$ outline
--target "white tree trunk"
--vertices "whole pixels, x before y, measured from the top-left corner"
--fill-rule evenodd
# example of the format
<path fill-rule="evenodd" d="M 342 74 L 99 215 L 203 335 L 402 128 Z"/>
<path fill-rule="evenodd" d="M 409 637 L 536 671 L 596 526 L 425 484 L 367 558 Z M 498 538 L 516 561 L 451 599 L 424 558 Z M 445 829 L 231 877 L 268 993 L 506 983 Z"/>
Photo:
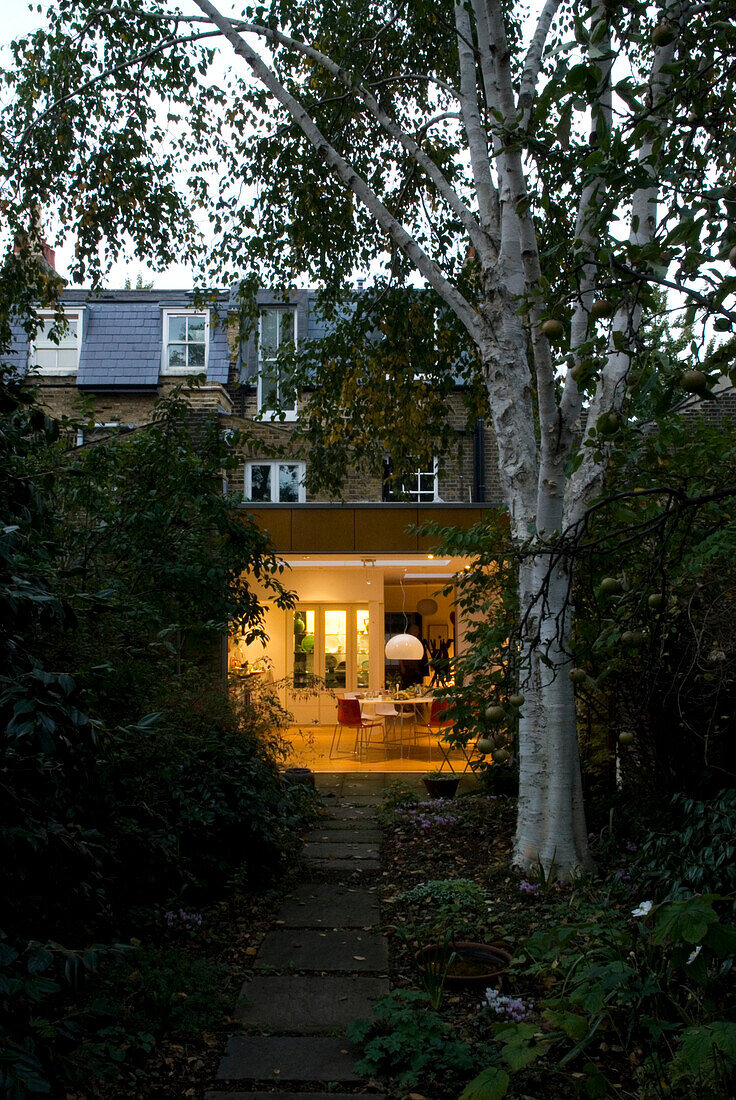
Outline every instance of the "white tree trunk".
<path fill-rule="evenodd" d="M 549 558 L 542 556 L 530 560 L 520 569 L 519 586 L 520 604 L 523 610 L 531 609 L 528 629 L 521 648 L 522 681 L 525 700 L 519 725 L 520 788 L 513 862 L 520 869 L 536 867 L 539 860 L 547 871 L 562 876 L 574 868 L 590 866 L 583 802 L 573 685 L 567 675 L 566 643 L 569 639 L 570 610 L 567 606 L 569 579 L 566 565 L 562 562 L 548 579 L 544 604 L 539 606 L 539 592 L 544 589 Z"/>

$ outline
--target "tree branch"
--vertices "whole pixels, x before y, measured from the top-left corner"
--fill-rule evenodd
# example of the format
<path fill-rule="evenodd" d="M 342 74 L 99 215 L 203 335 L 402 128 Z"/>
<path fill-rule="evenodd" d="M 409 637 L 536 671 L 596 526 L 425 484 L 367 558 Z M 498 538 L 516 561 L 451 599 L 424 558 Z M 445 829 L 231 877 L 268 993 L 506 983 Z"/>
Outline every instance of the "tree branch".
<path fill-rule="evenodd" d="M 444 276 L 437 265 L 390 212 L 367 183 L 327 140 L 303 106 L 291 95 L 260 56 L 208 0 L 195 0 L 196 4 L 211 20 L 229 42 L 236 54 L 244 59 L 256 78 L 287 111 L 299 126 L 309 141 L 342 182 L 374 216 L 378 224 L 407 256 L 419 272 L 456 313 L 477 345 L 482 339 L 482 321 L 475 310 L 458 290 Z M 479 224 L 470 216 L 478 233 Z"/>
<path fill-rule="evenodd" d="M 487 136 L 481 122 L 477 96 L 476 65 L 475 56 L 472 46 L 472 32 L 469 15 L 463 3 L 456 3 L 454 8 L 457 33 L 460 74 L 460 94 L 463 122 L 467 137 L 471 164 L 478 202 L 481 223 L 493 242 L 493 255 L 489 256 L 487 248 L 479 257 L 486 263 L 496 258 L 500 247 L 500 227 L 498 223 L 498 196 L 492 180 L 488 150 Z"/>

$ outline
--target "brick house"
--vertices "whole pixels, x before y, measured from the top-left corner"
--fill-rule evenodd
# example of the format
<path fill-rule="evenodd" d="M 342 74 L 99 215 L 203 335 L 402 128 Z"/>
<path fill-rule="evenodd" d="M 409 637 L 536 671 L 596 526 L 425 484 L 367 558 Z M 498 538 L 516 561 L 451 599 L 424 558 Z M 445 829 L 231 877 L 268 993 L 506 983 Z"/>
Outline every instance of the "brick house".
<path fill-rule="evenodd" d="M 258 335 L 242 341 L 233 338 L 238 322 L 227 293 L 219 293 L 204 309 L 189 292 L 145 290 L 100 291 L 67 290 L 62 298 L 68 328 L 59 341 L 49 336 L 52 317 L 47 315 L 32 346 L 19 330 L 11 361 L 19 371 L 33 370 L 45 404 L 54 415 L 75 415 L 83 398 L 93 412 L 96 435 L 149 423 L 154 399 L 196 375 L 204 378 L 192 397 L 195 412 L 220 417 L 224 429 L 247 425 L 253 444 L 228 489 L 271 535 L 277 550 L 292 569 L 288 582 L 298 595 L 295 611 L 268 610 L 268 651 L 230 639 L 227 660 L 230 670 L 267 666 L 277 680 L 287 679 L 283 700 L 300 723 L 334 721 L 334 695 L 324 691 L 306 698 L 297 689 L 315 675 L 332 691 L 379 687 L 399 673 L 384 657 L 385 638 L 415 624 L 430 645 L 462 649 L 464 623 L 451 598 L 438 592 L 465 564 L 462 560 L 432 556 L 431 541 L 407 529 L 427 521 L 469 526 L 500 502 L 495 443 L 489 426 L 481 419 L 469 431 L 459 389 L 450 398 L 450 418 L 457 444 L 444 472 L 420 469 L 403 483 L 400 499 L 388 499 L 383 468 L 349 470 L 341 502 L 307 495 L 303 482 L 306 460 L 290 453 L 289 440 L 299 414 L 298 394 L 283 393 L 275 357 L 279 344 L 318 339 L 325 333 L 310 291 L 295 291 L 288 301 L 262 290 L 258 296 Z M 270 416 L 275 403 L 288 410 L 283 421 Z M 281 446 L 281 456 L 273 458 L 273 445 Z M 80 432 L 76 446 L 90 441 Z"/>

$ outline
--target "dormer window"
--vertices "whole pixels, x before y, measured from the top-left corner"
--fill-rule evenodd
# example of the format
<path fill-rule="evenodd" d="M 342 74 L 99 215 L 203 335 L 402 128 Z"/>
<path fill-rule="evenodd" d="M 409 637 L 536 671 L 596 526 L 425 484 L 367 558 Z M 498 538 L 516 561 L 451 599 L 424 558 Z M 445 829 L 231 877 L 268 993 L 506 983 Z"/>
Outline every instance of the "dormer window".
<path fill-rule="evenodd" d="M 30 350 L 30 365 L 43 375 L 71 375 L 77 373 L 78 368 L 83 326 L 83 309 L 72 312 L 65 312 L 63 322 L 57 322 L 53 313 L 40 313 L 40 325 Z"/>
<path fill-rule="evenodd" d="M 296 393 L 291 380 L 278 360 L 280 351 L 289 345 L 295 344 L 297 339 L 296 326 L 296 311 L 291 308 L 268 307 L 261 310 L 260 319 L 258 361 L 258 411 L 274 420 L 283 414 L 286 420 L 294 420 L 296 416 Z"/>
<path fill-rule="evenodd" d="M 191 309 L 166 309 L 164 313 L 164 327 L 162 373 L 171 374 L 197 374 L 206 373 L 209 341 L 209 318 L 208 313 Z"/>

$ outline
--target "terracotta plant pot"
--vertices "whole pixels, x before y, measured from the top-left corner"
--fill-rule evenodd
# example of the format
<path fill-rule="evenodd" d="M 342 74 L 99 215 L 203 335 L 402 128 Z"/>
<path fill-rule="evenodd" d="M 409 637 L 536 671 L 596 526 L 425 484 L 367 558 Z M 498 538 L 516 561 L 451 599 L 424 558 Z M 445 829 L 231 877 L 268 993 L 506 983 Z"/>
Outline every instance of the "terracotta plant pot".
<path fill-rule="evenodd" d="M 433 777 L 427 776 L 423 777 L 422 781 L 431 799 L 451 799 L 455 796 L 459 782 L 459 776 L 448 775 L 447 777 Z"/>
<path fill-rule="evenodd" d="M 447 945 L 431 944 L 419 950 L 415 957 L 419 964 L 430 962 L 441 953 L 454 952 L 455 956 L 447 970 L 444 983 L 448 988 L 479 987 L 484 988 L 498 984 L 510 965 L 512 955 L 500 944 L 485 944 L 468 941 L 456 941 Z"/>

